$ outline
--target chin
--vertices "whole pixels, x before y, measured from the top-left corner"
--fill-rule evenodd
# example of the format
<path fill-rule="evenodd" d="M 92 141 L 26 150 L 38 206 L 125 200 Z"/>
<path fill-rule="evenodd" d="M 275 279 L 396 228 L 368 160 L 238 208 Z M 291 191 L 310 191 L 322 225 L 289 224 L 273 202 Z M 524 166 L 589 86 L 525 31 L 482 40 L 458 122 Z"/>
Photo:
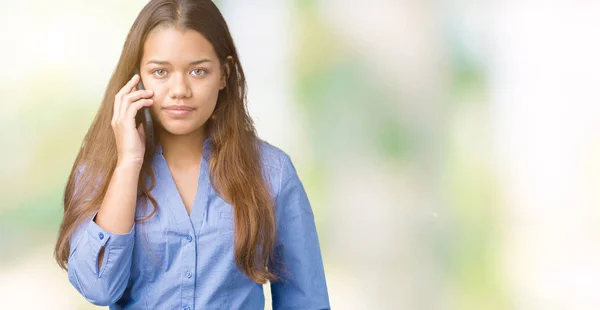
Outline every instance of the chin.
<path fill-rule="evenodd" d="M 198 126 L 197 124 L 193 124 L 178 123 L 180 124 L 166 123 L 168 124 L 163 124 L 163 127 L 165 131 L 172 135 L 187 135 L 195 132 L 199 130 L 202 126 L 202 125 Z"/>

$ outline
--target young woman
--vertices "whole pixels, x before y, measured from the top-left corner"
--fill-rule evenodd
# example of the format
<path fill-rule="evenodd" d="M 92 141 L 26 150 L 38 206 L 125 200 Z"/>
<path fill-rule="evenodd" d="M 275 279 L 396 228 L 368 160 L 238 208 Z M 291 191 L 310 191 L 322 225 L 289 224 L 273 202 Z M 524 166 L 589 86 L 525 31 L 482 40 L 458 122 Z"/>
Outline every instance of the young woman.
<path fill-rule="evenodd" d="M 117 67 L 108 84 L 104 98 L 73 166 L 64 196 L 64 217 L 55 251 L 58 264 L 68 270 L 69 281 L 86 299 L 97 305 L 108 305 L 112 309 L 264 309 L 263 283 L 270 281 L 274 309 L 329 309 L 329 304 L 322 260 L 312 210 L 302 184 L 288 155 L 279 149 L 259 139 L 246 108 L 246 87 L 244 73 L 226 23 L 215 5 L 209 0 L 152 0 L 142 10 L 129 32 Z M 150 107 L 156 140 L 146 148 L 144 126 L 136 124 L 136 116 L 143 107 Z M 135 90 L 140 78 L 147 90 Z"/>

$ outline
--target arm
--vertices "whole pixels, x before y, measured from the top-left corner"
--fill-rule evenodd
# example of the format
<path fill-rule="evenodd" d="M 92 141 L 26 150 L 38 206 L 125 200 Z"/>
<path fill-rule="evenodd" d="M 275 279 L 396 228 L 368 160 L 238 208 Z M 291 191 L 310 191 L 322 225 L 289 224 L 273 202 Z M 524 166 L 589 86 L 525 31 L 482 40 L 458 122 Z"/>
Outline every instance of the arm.
<path fill-rule="evenodd" d="M 132 254 L 134 243 L 134 223 L 137 193 L 137 184 L 140 168 L 134 165 L 119 164 L 115 170 L 110 181 L 105 197 L 97 214 L 83 221 L 70 238 L 70 253 L 68 261 L 68 273 L 70 282 L 87 300 L 94 304 L 106 306 L 115 303 L 122 295 L 129 279 Z"/>
<path fill-rule="evenodd" d="M 277 241 L 275 249 L 275 261 L 269 266 L 276 272 L 280 279 L 271 283 L 273 310 L 282 309 L 330 309 L 329 301 L 323 265 L 315 223 L 311 206 L 303 186 L 289 157 L 285 155 L 283 160 L 282 177 L 279 193 L 276 201 L 277 223 Z"/>

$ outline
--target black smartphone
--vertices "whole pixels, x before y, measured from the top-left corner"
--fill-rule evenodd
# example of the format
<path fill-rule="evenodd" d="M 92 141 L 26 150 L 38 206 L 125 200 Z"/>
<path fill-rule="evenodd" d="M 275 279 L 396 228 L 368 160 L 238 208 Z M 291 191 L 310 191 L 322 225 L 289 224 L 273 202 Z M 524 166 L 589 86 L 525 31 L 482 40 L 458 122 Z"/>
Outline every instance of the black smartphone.
<path fill-rule="evenodd" d="M 154 133 L 153 122 L 150 111 L 150 107 L 144 107 L 136 114 L 136 125 L 139 125 L 139 123 L 143 123 L 144 128 L 146 137 L 146 154 L 150 150 L 154 150 Z M 136 87 L 138 91 L 139 90 L 145 90 L 140 75 L 140 79 Z M 139 75 L 139 71 L 137 69 L 135 73 Z"/>

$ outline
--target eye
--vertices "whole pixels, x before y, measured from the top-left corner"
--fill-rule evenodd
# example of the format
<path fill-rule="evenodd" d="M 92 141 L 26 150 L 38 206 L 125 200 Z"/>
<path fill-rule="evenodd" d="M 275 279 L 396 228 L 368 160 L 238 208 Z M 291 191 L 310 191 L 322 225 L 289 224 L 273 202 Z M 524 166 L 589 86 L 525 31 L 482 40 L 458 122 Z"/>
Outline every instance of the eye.
<path fill-rule="evenodd" d="M 158 77 L 164 77 L 166 74 L 166 70 L 160 69 L 156 69 L 158 70 L 155 70 L 151 73 Z"/>
<path fill-rule="evenodd" d="M 192 70 L 192 73 L 197 76 L 204 75 L 208 72 L 207 71 L 203 69 L 196 69 Z"/>

